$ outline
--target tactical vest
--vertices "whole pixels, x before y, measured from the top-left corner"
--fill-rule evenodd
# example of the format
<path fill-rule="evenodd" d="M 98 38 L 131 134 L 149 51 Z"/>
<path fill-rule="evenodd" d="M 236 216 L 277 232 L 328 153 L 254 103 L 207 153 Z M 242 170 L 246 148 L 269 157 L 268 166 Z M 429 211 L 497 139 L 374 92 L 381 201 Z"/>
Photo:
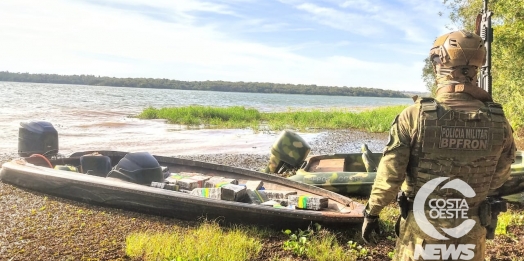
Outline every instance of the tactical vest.
<path fill-rule="evenodd" d="M 497 163 L 503 148 L 505 124 L 506 120 L 501 105 L 494 103 L 487 103 L 477 111 L 468 112 L 453 110 L 431 98 L 421 98 L 420 103 L 420 114 L 417 139 L 412 147 L 413 152 L 410 160 L 406 182 L 408 195 L 415 196 L 418 191 L 426 182 L 439 177 L 448 177 L 452 180 L 458 178 L 466 182 L 477 194 L 471 198 L 466 198 L 467 203 L 471 207 L 477 206 L 486 198 Z M 444 198 L 465 198 L 460 192 L 454 189 L 439 189 L 448 182 L 444 182 L 435 189 L 434 196 Z"/>

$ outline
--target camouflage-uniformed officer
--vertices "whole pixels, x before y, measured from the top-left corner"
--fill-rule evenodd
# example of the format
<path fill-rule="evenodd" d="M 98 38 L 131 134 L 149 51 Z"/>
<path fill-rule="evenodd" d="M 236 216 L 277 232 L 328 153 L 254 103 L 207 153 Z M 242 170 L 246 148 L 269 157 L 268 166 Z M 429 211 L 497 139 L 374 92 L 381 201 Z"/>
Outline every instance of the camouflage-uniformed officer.
<path fill-rule="evenodd" d="M 377 176 L 364 214 L 366 218 L 363 227 L 362 236 L 365 241 L 369 243 L 372 230 L 378 232 L 378 219 L 380 211 L 397 197 L 397 193 L 401 188 L 408 200 L 405 216 L 399 221 L 399 231 L 394 260 L 415 260 L 414 256 L 418 246 L 418 260 L 423 260 L 420 250 L 429 245 L 444 244 L 448 250 L 450 245 L 473 244 L 472 252 L 464 252 L 459 256 L 438 257 L 447 260 L 453 258 L 460 260 L 484 260 L 486 229 L 479 218 L 479 209 L 485 202 L 486 197 L 505 182 L 509 176 L 516 149 L 512 134 L 512 129 L 505 117 L 501 106 L 493 102 L 489 94 L 477 86 L 477 70 L 485 63 L 486 51 L 482 40 L 478 35 L 464 31 L 455 31 L 437 38 L 430 52 L 430 57 L 433 61 L 438 87 L 435 98 L 420 98 L 412 105 L 401 112 L 395 119 L 391 127 L 389 141 L 384 150 L 377 172 Z M 430 192 L 429 199 L 465 199 L 469 208 L 466 218 L 462 217 L 449 219 L 441 218 L 428 219 L 431 225 L 442 235 L 447 235 L 447 240 L 437 239 L 426 234 L 423 226 L 419 226 L 414 218 L 413 201 L 423 184 L 438 177 L 448 177 L 448 180 L 461 179 L 475 191 L 474 197 L 467 197 L 455 189 L 439 189 L 448 182 L 442 183 Z M 448 236 L 442 228 L 454 229 L 470 218 L 476 222 L 469 232 L 458 238 Z M 426 200 L 422 214 L 430 217 Z M 433 258 L 442 252 L 438 249 L 428 254 Z"/>

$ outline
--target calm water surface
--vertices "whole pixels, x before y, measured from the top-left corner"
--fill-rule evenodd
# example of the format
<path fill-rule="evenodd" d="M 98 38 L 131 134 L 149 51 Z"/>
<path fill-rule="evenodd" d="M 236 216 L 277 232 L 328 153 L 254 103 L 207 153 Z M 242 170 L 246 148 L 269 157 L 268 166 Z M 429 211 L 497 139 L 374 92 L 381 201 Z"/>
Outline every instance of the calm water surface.
<path fill-rule="evenodd" d="M 343 108 L 357 111 L 364 108 L 393 105 L 407 105 L 412 103 L 411 98 L 384 98 L 269 94 L 174 90 L 95 86 L 25 83 L 0 82 L 0 153 L 17 153 L 18 128 L 21 121 L 36 120 L 43 120 L 51 122 L 59 132 L 60 152 L 66 154 L 81 150 L 100 150 L 105 149 L 135 151 L 147 151 L 158 154 L 171 155 L 221 153 L 268 153 L 271 145 L 279 133 L 255 133 L 251 130 L 189 130 L 182 126 L 167 124 L 161 120 L 140 120 L 129 116 L 136 115 L 149 106 L 157 107 L 199 105 L 220 107 L 235 106 L 242 106 L 254 108 L 260 111 L 284 111 L 290 109 L 312 109 Z M 314 139 L 318 134 L 301 134 L 307 141 Z"/>

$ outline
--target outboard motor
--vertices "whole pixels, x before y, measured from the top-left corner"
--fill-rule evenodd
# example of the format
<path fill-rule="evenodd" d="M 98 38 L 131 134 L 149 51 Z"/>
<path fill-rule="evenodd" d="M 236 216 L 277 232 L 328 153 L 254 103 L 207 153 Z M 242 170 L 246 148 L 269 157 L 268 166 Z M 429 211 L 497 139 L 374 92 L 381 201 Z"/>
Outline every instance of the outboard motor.
<path fill-rule="evenodd" d="M 115 178 L 134 183 L 140 184 L 149 185 L 153 182 L 164 182 L 164 176 L 162 172 L 162 168 L 157 161 L 150 153 L 146 152 L 137 152 L 135 153 L 129 153 L 125 155 L 113 169 L 109 173 L 107 177 Z"/>
<path fill-rule="evenodd" d="M 275 173 L 280 174 L 290 169 L 297 169 L 301 167 L 311 150 L 310 146 L 306 143 L 304 139 L 297 134 L 293 132 L 288 130 L 284 130 L 279 137 L 276 142 L 272 145 L 271 152 L 270 161 L 265 171 L 267 173 Z"/>
<path fill-rule="evenodd" d="M 58 142 L 58 134 L 56 130 L 51 123 L 44 121 L 31 121 L 27 122 L 21 122 L 20 124 L 18 142 L 18 154 L 22 157 L 27 157 L 33 154 L 40 154 L 46 156 L 48 158 L 57 154 L 59 149 Z"/>

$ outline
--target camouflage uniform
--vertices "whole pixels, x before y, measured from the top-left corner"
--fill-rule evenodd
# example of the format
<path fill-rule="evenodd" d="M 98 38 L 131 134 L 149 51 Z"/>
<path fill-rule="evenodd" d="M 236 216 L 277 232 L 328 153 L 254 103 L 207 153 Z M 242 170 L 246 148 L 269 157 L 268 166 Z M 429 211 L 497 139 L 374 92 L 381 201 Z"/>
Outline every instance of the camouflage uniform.
<path fill-rule="evenodd" d="M 484 260 L 486 229 L 481 223 L 479 216 L 479 209 L 484 203 L 487 196 L 496 194 L 495 190 L 503 185 L 510 175 L 511 165 L 515 158 L 516 147 L 513 138 L 513 132 L 500 105 L 492 102 L 491 96 L 485 91 L 477 87 L 476 77 L 477 69 L 486 62 L 486 51 L 481 38 L 477 35 L 464 31 L 458 31 L 441 36 L 436 39 L 430 55 L 437 81 L 437 98 L 421 98 L 413 105 L 401 112 L 394 120 L 390 130 L 389 138 L 377 171 L 377 175 L 366 210 L 366 216 L 377 217 L 381 210 L 393 200 L 400 188 L 411 202 L 416 201 L 417 193 L 423 192 L 428 194 L 427 202 L 423 202 L 423 209 L 419 212 L 409 203 L 410 209 L 406 217 L 401 219 L 394 260 L 415 260 L 417 251 L 435 244 L 456 247 L 460 244 L 473 244 L 474 248 L 470 252 L 471 256 L 454 256 L 452 260 Z M 447 199 L 467 202 L 467 216 L 437 217 L 429 218 L 431 209 L 428 202 L 435 199 L 445 203 Z M 448 182 L 439 185 L 431 191 L 424 191 L 423 185 L 437 178 L 445 178 L 450 182 L 457 179 L 467 183 L 474 193 L 466 198 L 462 189 L 443 188 Z M 473 227 L 462 236 L 445 238 L 446 232 L 457 230 L 466 220 L 475 221 Z M 425 215 L 428 223 L 420 228 L 415 219 L 415 213 Z M 435 228 L 437 234 L 428 235 L 426 226 Z M 439 258 L 448 258 L 441 254 Z M 420 255 L 417 260 L 424 260 Z M 369 226 L 365 222 L 363 228 Z"/>
<path fill-rule="evenodd" d="M 366 210 L 369 215 L 378 216 L 381 210 L 395 198 L 401 186 L 408 198 L 413 199 L 420 188 L 426 182 L 437 177 L 460 178 L 474 189 L 476 196 L 465 199 L 472 213 L 468 216 L 476 222 L 475 226 L 464 236 L 457 239 L 437 240 L 425 234 L 414 220 L 412 211 L 400 223 L 400 235 L 397 241 L 395 260 L 414 260 L 415 245 L 438 244 L 475 244 L 473 260 L 484 260 L 486 228 L 480 225 L 478 214 L 474 212 L 489 193 L 500 187 L 509 178 L 511 165 L 515 157 L 515 146 L 510 125 L 503 115 L 502 108 L 495 104 L 482 102 L 466 92 L 445 92 L 437 95 L 436 99 L 426 98 L 418 99 L 415 104 L 407 108 L 396 117 L 390 129 L 389 141 L 385 149 L 377 171 L 377 175 Z M 463 130 L 477 130 L 480 136 L 473 137 L 466 146 L 464 140 L 459 145 L 449 146 L 449 140 L 453 139 L 458 140 L 459 135 L 448 134 Z M 455 228 L 466 219 L 429 219 L 432 225 L 443 235 L 441 228 Z M 461 193 L 453 189 L 435 190 L 429 198 L 465 198 Z"/>

